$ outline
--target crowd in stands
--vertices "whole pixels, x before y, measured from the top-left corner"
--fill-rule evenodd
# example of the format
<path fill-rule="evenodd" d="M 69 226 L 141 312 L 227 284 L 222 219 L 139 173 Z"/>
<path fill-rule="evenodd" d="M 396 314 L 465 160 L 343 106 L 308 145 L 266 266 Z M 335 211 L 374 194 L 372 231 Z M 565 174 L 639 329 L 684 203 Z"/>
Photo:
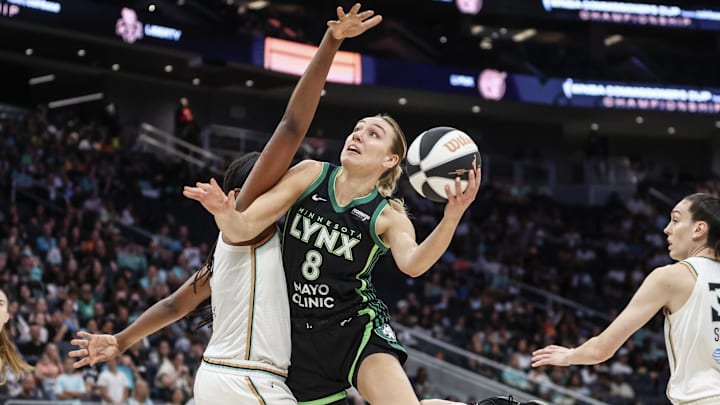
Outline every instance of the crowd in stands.
<path fill-rule="evenodd" d="M 24 399 L 78 399 L 108 403 L 148 404 L 185 404 L 192 400 L 193 377 L 210 334 L 210 327 L 196 328 L 204 313 L 185 319 L 138 343 L 116 361 L 75 370 L 67 356 L 71 339 L 80 329 L 95 333 L 115 333 L 130 323 L 144 310 L 173 291 L 202 264 L 216 233 L 215 225 L 202 208 L 182 198 L 182 185 L 211 177 L 206 168 L 190 168 L 185 164 L 139 152 L 131 135 L 91 114 L 88 118 L 73 111 L 51 114 L 41 109 L 21 119 L 0 119 L 0 286 L 11 298 L 9 333 L 26 360 L 36 367 L 32 374 L 11 377 L 0 389 L 1 397 Z M 583 305 L 613 318 L 650 269 L 669 262 L 662 233 L 667 214 L 653 206 L 640 194 L 628 201 L 613 199 L 598 207 L 562 205 L 545 196 L 517 195 L 511 188 L 487 183 L 460 225 L 451 248 L 431 271 L 419 279 L 403 279 L 403 283 L 384 285 L 383 278 L 398 276 L 393 269 L 376 271 L 377 290 L 392 298 L 395 322 L 425 332 L 506 366 L 500 370 L 437 351 L 445 359 L 556 403 L 569 404 L 573 401 L 550 390 L 548 382 L 614 404 L 663 404 L 668 371 L 663 342 L 656 335 L 662 329 L 660 315 L 650 322 L 647 333 L 637 333 L 609 363 L 592 367 L 530 369 L 530 351 L 551 343 L 575 346 L 606 325 L 578 309 Z M 407 191 L 406 200 L 420 240 L 428 234 L 442 214 L 442 208 Z M 547 301 L 525 293 L 530 285 L 578 303 L 575 307 Z M 419 375 L 412 378 L 420 396 L 442 396 L 427 378 Z"/>

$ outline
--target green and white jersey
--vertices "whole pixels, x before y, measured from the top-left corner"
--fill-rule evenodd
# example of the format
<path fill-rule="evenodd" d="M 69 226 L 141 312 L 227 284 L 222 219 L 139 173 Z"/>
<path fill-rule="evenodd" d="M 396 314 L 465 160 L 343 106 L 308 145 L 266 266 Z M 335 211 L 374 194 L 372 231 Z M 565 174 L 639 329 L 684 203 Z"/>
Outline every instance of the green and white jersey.
<path fill-rule="evenodd" d="M 387 323 L 389 315 L 387 308 L 377 297 L 375 289 L 371 281 L 371 273 L 377 261 L 388 249 L 375 232 L 376 221 L 389 202 L 375 189 L 367 195 L 356 199 L 346 206 L 340 206 L 335 199 L 335 181 L 342 168 L 326 162 L 319 176 L 298 199 L 288 212 L 285 220 L 283 234 L 283 262 L 285 270 L 292 317 L 294 321 L 305 319 L 316 321 L 327 320 L 342 316 L 347 316 L 356 308 L 365 310 L 375 322 Z"/>

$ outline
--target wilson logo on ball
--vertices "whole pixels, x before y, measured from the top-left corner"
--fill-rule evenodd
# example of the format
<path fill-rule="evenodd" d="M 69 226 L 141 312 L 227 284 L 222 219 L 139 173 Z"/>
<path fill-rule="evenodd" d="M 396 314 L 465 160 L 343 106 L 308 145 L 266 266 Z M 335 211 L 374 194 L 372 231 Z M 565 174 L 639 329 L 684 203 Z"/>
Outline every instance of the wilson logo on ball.
<path fill-rule="evenodd" d="M 451 140 L 443 145 L 449 152 L 455 152 L 464 146 L 469 145 L 475 145 L 474 141 L 468 135 L 463 135 Z"/>

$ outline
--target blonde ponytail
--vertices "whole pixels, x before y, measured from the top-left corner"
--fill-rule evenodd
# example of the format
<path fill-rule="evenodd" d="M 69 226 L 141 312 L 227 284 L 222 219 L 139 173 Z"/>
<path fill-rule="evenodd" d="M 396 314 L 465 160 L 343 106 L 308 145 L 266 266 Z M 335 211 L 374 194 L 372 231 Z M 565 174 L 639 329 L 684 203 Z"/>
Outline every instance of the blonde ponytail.
<path fill-rule="evenodd" d="M 397 211 L 406 214 L 405 204 L 403 200 L 398 198 L 393 198 L 392 195 L 397 186 L 397 183 L 402 174 L 402 170 L 400 164 L 405 158 L 407 149 L 407 143 L 403 132 L 396 120 L 387 114 L 379 114 L 375 116 L 383 119 L 394 129 L 395 135 L 391 149 L 391 152 L 398 155 L 399 159 L 397 164 L 393 167 L 387 170 L 380 178 L 376 184 L 376 186 L 380 194 L 388 198 L 388 202 L 391 207 Z"/>

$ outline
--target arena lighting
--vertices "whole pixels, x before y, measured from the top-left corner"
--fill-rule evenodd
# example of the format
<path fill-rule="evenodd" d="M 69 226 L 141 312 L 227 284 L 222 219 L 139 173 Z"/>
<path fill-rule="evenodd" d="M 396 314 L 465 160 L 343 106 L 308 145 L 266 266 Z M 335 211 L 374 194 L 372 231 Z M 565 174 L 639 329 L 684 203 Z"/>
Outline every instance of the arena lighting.
<path fill-rule="evenodd" d="M 471 109 L 472 112 L 475 113 L 480 113 L 481 111 L 481 107 L 477 105 L 473 105 Z"/>
<path fill-rule="evenodd" d="M 635 122 L 638 124 L 643 124 L 644 122 L 644 118 L 642 116 L 638 116 L 635 118 Z"/>
<path fill-rule="evenodd" d="M 607 47 L 614 45 L 623 41 L 623 36 L 619 34 L 615 34 L 610 36 L 609 36 L 604 39 L 604 45 Z"/>
<path fill-rule="evenodd" d="M 255 0 L 247 4 L 248 9 L 253 10 L 259 10 L 265 8 L 269 5 L 269 2 L 265 0 Z"/>
<path fill-rule="evenodd" d="M 62 8 L 61 4 L 57 2 L 46 0 L 5 0 L 5 3 L 31 9 L 52 13 L 57 14 L 61 12 Z"/>
<path fill-rule="evenodd" d="M 512 40 L 515 42 L 523 42 L 531 38 L 537 34 L 537 30 L 533 28 L 528 28 L 513 35 Z"/>
<path fill-rule="evenodd" d="M 16 5 L 12 5 L 4 4 L 0 3 L 0 15 L 12 17 L 20 13 L 20 8 Z"/>
<path fill-rule="evenodd" d="M 471 26 L 470 31 L 472 35 L 478 35 L 482 33 L 485 29 L 485 27 L 481 25 L 475 24 Z"/>
<path fill-rule="evenodd" d="M 104 93 L 95 93 L 86 95 L 53 101 L 48 103 L 48 108 L 52 109 L 67 106 L 88 102 L 99 100 L 104 97 Z"/>
<path fill-rule="evenodd" d="M 556 10 L 577 11 L 582 20 L 593 20 L 617 23 L 621 23 L 683 27 L 690 26 L 694 21 L 705 21 L 720 22 L 720 11 L 704 9 L 685 10 L 679 6 L 647 3 L 639 3 L 619 1 L 589 0 L 541 0 L 544 9 L 548 12 L 552 12 Z"/>
<path fill-rule="evenodd" d="M 29 85 L 35 85 L 49 82 L 54 81 L 55 77 L 52 73 L 47 75 L 39 76 L 31 78 L 28 80 Z"/>
<path fill-rule="evenodd" d="M 677 6 L 672 6 L 653 4 L 636 3 L 616 1 L 573 0 L 542 0 L 543 7 L 549 12 L 554 9 L 586 11 L 607 12 L 615 12 L 631 14 L 660 16 L 671 17 L 676 17 L 681 15 L 683 10 Z"/>
<path fill-rule="evenodd" d="M 266 37 L 264 44 L 264 69 L 301 76 L 318 47 L 270 37 Z M 358 85 L 362 83 L 362 56 L 358 52 L 338 51 L 335 55 L 327 80 L 329 82 Z"/>
<path fill-rule="evenodd" d="M 707 90 L 699 90 L 678 88 L 654 87 L 635 85 L 625 85 L 607 84 L 587 82 L 576 82 L 571 78 L 567 78 L 562 85 L 564 95 L 568 98 L 575 96 L 596 96 L 618 97 L 655 100 L 702 102 L 720 101 L 720 95 L 715 95 L 711 92 Z"/>

